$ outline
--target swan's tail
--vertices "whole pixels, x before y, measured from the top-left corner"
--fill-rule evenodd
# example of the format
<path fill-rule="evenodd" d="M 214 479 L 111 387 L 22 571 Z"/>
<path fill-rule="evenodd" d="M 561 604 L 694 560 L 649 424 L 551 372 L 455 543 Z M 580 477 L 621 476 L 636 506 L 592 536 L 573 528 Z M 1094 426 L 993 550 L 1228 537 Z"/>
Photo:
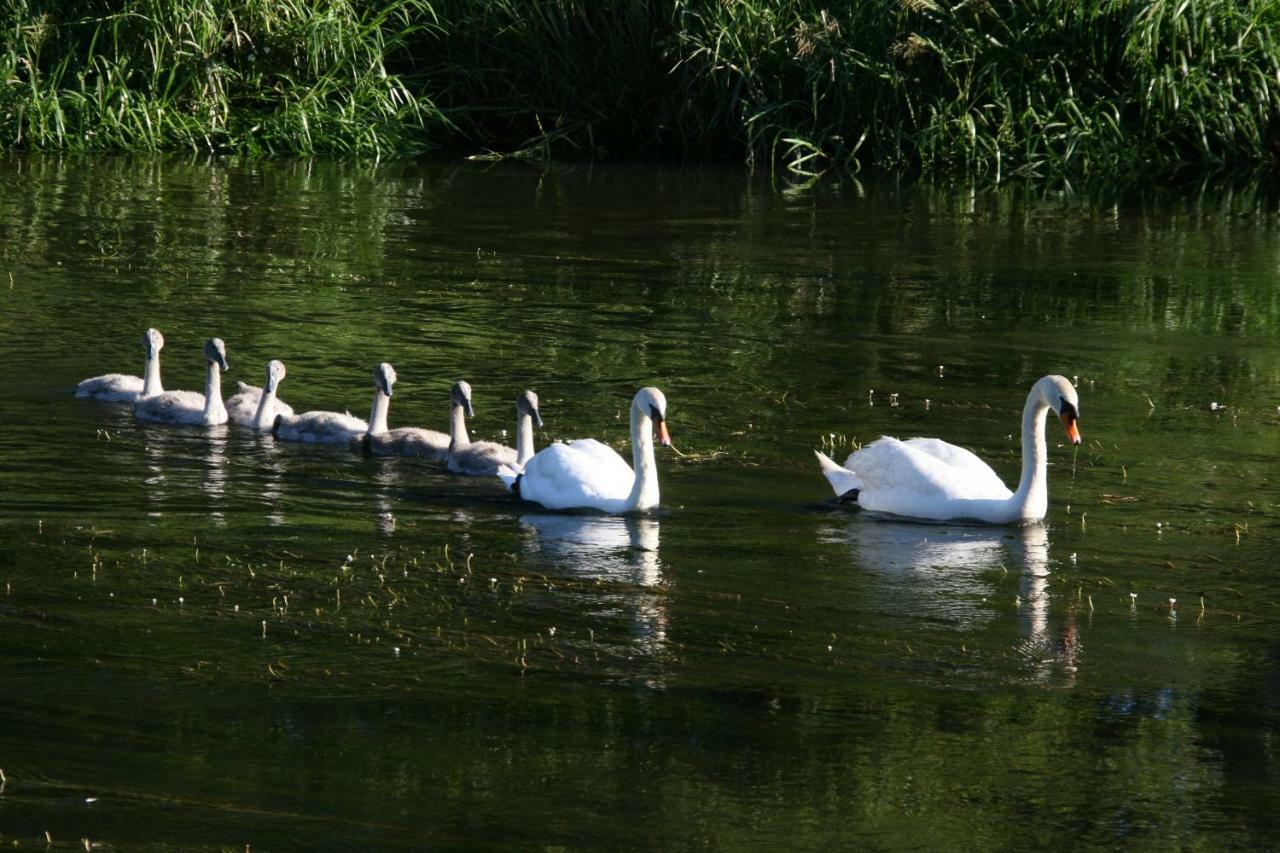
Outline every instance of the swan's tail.
<path fill-rule="evenodd" d="M 814 450 L 824 475 L 834 490 L 837 497 L 843 500 L 848 496 L 851 500 L 856 500 L 857 494 L 861 487 L 860 481 L 856 473 L 836 463 L 820 451 Z"/>
<path fill-rule="evenodd" d="M 260 390 L 252 386 L 251 386 L 243 381 L 237 380 L 238 393 L 243 394 L 247 394 L 253 391 Z"/>
<path fill-rule="evenodd" d="M 512 466 L 505 464 L 499 465 L 496 473 L 499 478 L 508 489 L 513 492 L 518 494 L 518 482 L 521 475 L 520 466 Z"/>

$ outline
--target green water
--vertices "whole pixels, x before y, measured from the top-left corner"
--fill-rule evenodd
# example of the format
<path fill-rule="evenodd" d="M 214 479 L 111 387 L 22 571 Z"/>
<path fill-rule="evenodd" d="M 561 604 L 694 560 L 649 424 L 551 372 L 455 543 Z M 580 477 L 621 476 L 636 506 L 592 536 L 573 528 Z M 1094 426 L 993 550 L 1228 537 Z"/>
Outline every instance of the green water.
<path fill-rule="evenodd" d="M 475 847 L 857 849 L 1232 848 L 1280 843 L 1280 678 L 1277 457 L 1280 453 L 1280 235 L 1272 197 L 1239 192 L 1151 194 L 1113 199 L 1021 190 L 979 193 L 834 183 L 803 190 L 718 171 L 36 158 L 0 161 L 0 767 L 0 844 L 53 849 L 230 849 Z M 391 424 L 444 427 L 450 382 L 472 382 L 476 436 L 512 440 L 514 393 L 536 389 L 547 425 L 537 440 L 592 435 L 623 446 L 630 393 L 648 383 L 665 390 L 677 454 L 659 455 L 664 510 L 650 518 L 564 517 L 512 502 L 494 482 L 453 477 L 417 460 L 365 458 L 342 449 L 280 444 L 233 426 L 207 430 L 139 426 L 127 408 L 72 399 L 76 380 L 110 370 L 141 372 L 143 328 L 162 329 L 165 387 L 201 388 L 203 339 L 223 336 L 234 378 L 258 382 L 270 357 L 289 365 L 281 396 L 296 407 L 367 410 L 377 361 L 397 367 Z M 1052 371 L 1077 380 L 1085 442 L 1076 454 L 1052 431 L 1048 526 L 1021 530 L 879 523 L 833 505 L 811 449 L 886 435 L 937 435 L 973 448 L 1016 481 L 1018 416 L 1032 381 Z"/>

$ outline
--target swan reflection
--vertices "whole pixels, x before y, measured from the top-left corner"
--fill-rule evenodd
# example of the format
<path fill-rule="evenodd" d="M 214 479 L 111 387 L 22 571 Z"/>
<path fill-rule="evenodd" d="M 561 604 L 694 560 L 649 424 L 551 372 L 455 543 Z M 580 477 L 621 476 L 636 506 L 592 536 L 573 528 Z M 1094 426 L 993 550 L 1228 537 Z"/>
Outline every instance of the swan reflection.
<path fill-rule="evenodd" d="M 1007 573 L 1017 576 L 1017 623 L 1019 638 L 1014 650 L 1028 661 L 1038 680 L 1058 672 L 1073 680 L 1079 649 L 1074 613 L 1066 613 L 1060 638 L 1051 630 L 1049 585 L 1051 564 L 1048 529 L 1040 523 L 1012 530 L 855 520 L 851 523 L 822 531 L 823 540 L 848 545 L 855 554 L 859 567 L 877 580 L 875 596 L 893 600 L 895 608 L 925 617 L 933 624 L 971 633 L 998 623 L 1005 609 L 1003 597 L 1010 593 L 1002 582 Z"/>
<path fill-rule="evenodd" d="M 208 497 L 207 512 L 217 526 L 225 526 L 231 473 L 228 449 L 228 428 L 224 425 L 205 427 L 196 435 L 190 431 L 161 428 L 144 428 L 143 445 L 146 472 L 143 482 L 149 507 L 147 515 L 153 518 L 163 517 L 166 506 L 171 500 L 197 489 Z"/>
<path fill-rule="evenodd" d="M 204 473 L 200 486 L 202 491 L 209 497 L 209 515 L 217 526 L 226 526 L 226 501 L 229 476 L 229 460 L 227 452 L 228 429 L 226 425 L 207 427 L 205 450 L 203 455 Z"/>
<path fill-rule="evenodd" d="M 255 438 L 258 468 L 260 472 L 261 480 L 260 498 L 267 510 L 267 523 L 273 527 L 281 527 L 287 524 L 288 519 L 284 503 L 287 468 L 286 457 L 272 436 L 268 434 L 257 434 Z"/>
<path fill-rule="evenodd" d="M 658 587 L 664 580 L 659 550 L 660 522 L 655 518 L 537 513 L 525 513 L 520 518 L 521 527 L 531 535 L 526 539 L 526 547 L 532 556 L 540 557 L 577 576 L 653 588 Z M 666 643 L 668 623 L 665 596 L 638 591 L 634 594 L 625 594 L 625 603 L 631 613 L 635 640 L 648 652 L 657 653 Z"/>

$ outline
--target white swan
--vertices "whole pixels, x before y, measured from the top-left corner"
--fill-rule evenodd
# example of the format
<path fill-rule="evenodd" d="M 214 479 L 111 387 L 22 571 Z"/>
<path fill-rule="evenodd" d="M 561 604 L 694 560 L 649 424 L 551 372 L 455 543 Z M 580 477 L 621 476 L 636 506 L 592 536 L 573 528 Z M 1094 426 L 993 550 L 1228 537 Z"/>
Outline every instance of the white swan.
<path fill-rule="evenodd" d="M 117 373 L 107 374 L 86 379 L 77 384 L 74 395 L 78 398 L 90 398 L 104 401 L 121 402 L 134 402 L 139 399 L 163 393 L 160 375 L 159 354 L 164 345 L 164 338 L 158 330 L 150 327 L 144 334 L 143 340 L 146 356 L 144 371 L 145 378 Z"/>
<path fill-rule="evenodd" d="M 272 360 L 267 364 L 265 385 L 261 388 L 238 381 L 240 392 L 227 400 L 226 405 L 230 422 L 261 431 L 272 431 L 276 415 L 293 416 L 293 408 L 278 399 L 277 395 L 279 383 L 287 376 L 285 365 L 277 360 Z"/>
<path fill-rule="evenodd" d="M 172 424 L 218 425 L 226 423 L 228 418 L 221 394 L 221 371 L 229 369 L 226 357 L 224 342 L 218 338 L 210 338 L 203 350 L 206 362 L 206 388 L 204 394 L 188 391 L 172 391 L 138 399 L 134 406 L 135 415 L 140 419 Z"/>
<path fill-rule="evenodd" d="M 388 405 L 396 374 L 389 364 L 381 363 L 374 370 L 375 389 L 369 422 L 359 419 L 346 412 L 342 413 L 331 411 L 311 411 L 298 415 L 277 415 L 272 428 L 273 434 L 281 440 L 314 443 L 344 443 L 353 445 L 359 443 L 364 435 L 386 432 Z"/>
<path fill-rule="evenodd" d="M 517 496 L 552 509 L 588 508 L 615 514 L 652 509 L 660 503 L 652 432 L 656 430 L 659 442 L 664 446 L 671 445 L 666 423 L 666 399 L 659 389 L 647 386 L 636 393 L 630 409 L 630 428 L 634 470 L 610 447 L 591 438 L 549 445 L 529 459 L 521 473 L 504 466 L 497 474 Z"/>
<path fill-rule="evenodd" d="M 1037 381 L 1028 395 L 1022 418 L 1022 475 L 1017 491 L 1012 493 L 989 466 L 971 452 L 937 439 L 916 438 L 904 442 L 886 436 L 851 454 L 842 467 L 815 450 L 824 474 L 842 501 L 855 500 L 861 508 L 886 515 L 928 520 L 965 520 L 996 524 L 1039 521 L 1047 512 L 1047 453 L 1043 415 L 1051 409 L 1059 416 L 1073 445 L 1081 442 L 1078 426 L 1079 402 L 1075 388 L 1063 376 L 1049 375 Z"/>
<path fill-rule="evenodd" d="M 226 402 L 229 420 L 234 423 L 261 431 L 271 430 L 276 414 L 292 416 L 295 412 L 288 404 L 278 399 L 277 394 L 279 382 L 287 376 L 284 364 L 276 359 L 267 364 L 266 381 L 264 387 L 253 386 L 238 380 L 238 393 L 229 398 Z"/>
<path fill-rule="evenodd" d="M 362 444 L 364 451 L 380 455 L 409 456 L 443 460 L 448 458 L 450 447 L 456 440 L 465 445 L 469 443 L 465 427 L 465 417 L 471 413 L 471 390 L 469 384 L 461 380 L 452 385 L 450 399 L 450 433 L 415 427 L 404 427 L 376 432 L 371 430 L 365 437 Z M 390 373 L 391 383 L 395 382 L 395 373 L 392 369 Z"/>
<path fill-rule="evenodd" d="M 517 424 L 517 445 L 515 449 L 496 442 L 484 441 L 467 443 L 461 446 L 454 445 L 449 452 L 447 465 L 451 472 L 472 476 L 494 476 L 502 466 L 519 472 L 534 454 L 533 447 L 534 443 L 533 432 L 535 425 L 541 429 L 543 423 L 539 413 L 537 396 L 532 390 L 524 390 L 516 398 Z"/>

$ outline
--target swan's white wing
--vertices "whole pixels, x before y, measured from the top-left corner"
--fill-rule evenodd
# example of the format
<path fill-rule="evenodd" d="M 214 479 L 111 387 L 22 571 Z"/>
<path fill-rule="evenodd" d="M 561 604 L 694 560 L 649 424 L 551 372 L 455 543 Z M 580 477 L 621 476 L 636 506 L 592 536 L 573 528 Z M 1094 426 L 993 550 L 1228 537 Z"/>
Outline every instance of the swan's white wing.
<path fill-rule="evenodd" d="M 447 456 L 450 443 L 450 438 L 448 434 L 433 430 L 411 427 L 402 427 L 369 437 L 369 448 L 374 454 L 383 455 L 414 456 L 436 459 L 442 459 Z"/>
<path fill-rule="evenodd" d="M 630 465 L 612 447 L 595 439 L 588 438 L 584 439 L 576 439 L 566 442 L 574 450 L 585 455 L 603 467 L 604 476 L 615 478 L 628 477 L 628 491 L 630 487 L 630 480 L 634 478 L 634 473 Z"/>
<path fill-rule="evenodd" d="M 973 488 L 993 495 L 1003 490 L 1008 491 L 1005 484 L 992 468 L 975 454 L 965 448 L 934 438 L 912 438 L 903 443 L 921 451 L 947 464 L 963 475 Z"/>
<path fill-rule="evenodd" d="M 141 419 L 173 424 L 196 424 L 204 422 L 205 394 L 189 391 L 170 391 L 155 396 L 139 399 L 135 404 L 135 415 Z"/>
<path fill-rule="evenodd" d="M 115 373 L 90 378 L 82 381 L 76 385 L 75 396 L 79 398 L 88 398 L 116 402 L 134 402 L 140 397 L 144 388 L 144 380 L 140 377 Z"/>
<path fill-rule="evenodd" d="M 494 476 L 502 466 L 516 468 L 516 451 L 512 448 L 493 442 L 482 441 L 472 443 L 461 450 L 448 454 L 448 467 L 452 472 L 474 476 Z"/>
<path fill-rule="evenodd" d="M 300 415 L 277 417 L 275 433 L 277 437 L 284 440 L 314 443 L 348 443 L 367 431 L 367 422 L 349 414 L 329 411 L 310 411 Z"/>
<path fill-rule="evenodd" d="M 947 518 L 960 517 L 964 511 L 958 502 L 981 501 L 1004 501 L 1012 494 L 997 478 L 995 484 L 988 478 L 975 478 L 915 446 L 886 436 L 852 454 L 845 465 L 855 471 L 862 485 L 859 497 L 859 505 L 869 510 L 919 518 Z"/>
<path fill-rule="evenodd" d="M 554 443 L 536 454 L 527 462 L 519 481 L 520 497 L 554 509 L 579 508 L 595 508 L 610 512 L 622 512 L 634 483 L 634 472 L 616 452 L 596 440 L 576 440 L 572 444 Z"/>

